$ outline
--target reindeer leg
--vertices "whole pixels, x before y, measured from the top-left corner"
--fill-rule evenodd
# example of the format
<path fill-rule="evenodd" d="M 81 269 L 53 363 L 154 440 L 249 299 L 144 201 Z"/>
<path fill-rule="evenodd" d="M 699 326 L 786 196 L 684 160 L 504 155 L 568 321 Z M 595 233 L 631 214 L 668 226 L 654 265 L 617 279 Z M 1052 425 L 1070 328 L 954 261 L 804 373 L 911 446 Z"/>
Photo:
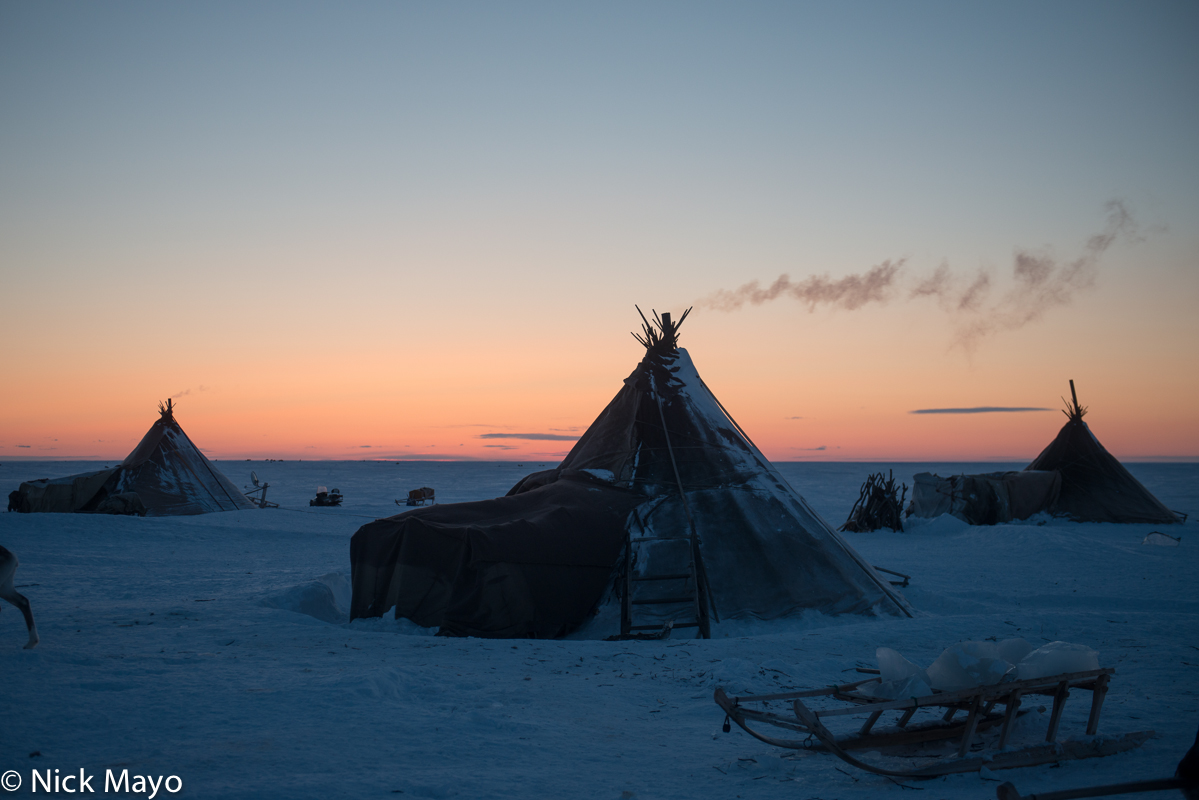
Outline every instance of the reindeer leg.
<path fill-rule="evenodd" d="M 27 598 L 14 590 L 14 576 L 18 563 L 14 555 L 5 548 L 0 547 L 0 597 L 8 601 L 22 611 L 29 633 L 29 639 L 24 649 L 31 649 L 39 643 L 40 639 L 38 635 L 30 604 Z"/>
<path fill-rule="evenodd" d="M 32 649 L 39 643 L 40 639 L 36 627 L 30 604 L 27 598 L 13 590 L 9 593 L 0 594 L 6 600 L 7 600 L 17 607 L 23 614 L 29 633 L 29 640 L 23 649 Z"/>

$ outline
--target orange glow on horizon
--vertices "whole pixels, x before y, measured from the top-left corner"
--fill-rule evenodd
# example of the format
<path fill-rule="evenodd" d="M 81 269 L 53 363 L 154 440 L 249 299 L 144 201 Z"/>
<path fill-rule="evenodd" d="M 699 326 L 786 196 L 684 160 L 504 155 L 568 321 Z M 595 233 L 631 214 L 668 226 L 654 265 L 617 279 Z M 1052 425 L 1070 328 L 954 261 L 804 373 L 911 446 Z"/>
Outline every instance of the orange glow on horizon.
<path fill-rule="evenodd" d="M 469 353 L 448 368 L 435 366 L 439 355 L 415 357 L 404 371 L 384 370 L 378 354 L 362 353 L 325 370 L 303 362 L 232 365 L 176 400 L 180 424 L 209 457 L 220 459 L 448 460 L 465 459 L 558 462 L 607 404 L 640 357 L 639 345 L 601 349 L 602 341 L 586 357 L 570 358 L 566 350 L 498 364 L 484 353 Z M 1044 369 L 1035 388 L 1010 384 L 1006 374 L 979 376 L 977 371 L 934 388 L 933 378 L 900 380 L 901 366 L 879 368 L 866 377 L 839 370 L 832 361 L 808 367 L 825 371 L 819 385 L 768 365 L 780 357 L 713 346 L 698 329 L 689 344 L 701 375 L 763 452 L 773 460 L 1029 461 L 1049 443 L 1065 420 L 1058 410 L 1066 381 Z M 153 380 L 112 379 L 93 397 L 81 403 L 61 376 L 8 395 L 9 426 L 0 458 L 67 458 L 115 460 L 127 454 L 157 417 Z M 1079 374 L 1080 400 L 1092 409 L 1086 420 L 1109 451 L 1123 458 L 1187 458 L 1199 454 L 1199 426 L 1190 407 L 1166 394 L 1150 405 L 1126 382 Z M 1016 413 L 912 414 L 915 408 L 972 407 L 981 405 L 1038 406 L 1049 410 Z"/>

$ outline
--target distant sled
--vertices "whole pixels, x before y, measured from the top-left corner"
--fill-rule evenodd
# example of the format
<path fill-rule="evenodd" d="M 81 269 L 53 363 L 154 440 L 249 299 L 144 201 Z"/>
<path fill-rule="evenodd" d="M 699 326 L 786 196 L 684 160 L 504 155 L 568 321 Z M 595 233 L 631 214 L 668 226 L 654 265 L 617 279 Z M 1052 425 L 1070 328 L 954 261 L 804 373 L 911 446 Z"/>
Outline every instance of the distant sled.
<path fill-rule="evenodd" d="M 435 489 L 428 487 L 423 487 L 408 491 L 406 501 L 402 504 L 400 500 L 395 500 L 396 505 L 404 505 L 411 507 L 418 506 L 423 506 L 427 504 L 435 504 Z"/>
<path fill-rule="evenodd" d="M 251 503 L 260 508 L 278 508 L 279 504 L 267 500 L 267 492 L 270 486 L 269 482 L 260 482 L 255 471 L 251 471 L 251 476 L 252 488 L 247 485 L 245 494 Z"/>

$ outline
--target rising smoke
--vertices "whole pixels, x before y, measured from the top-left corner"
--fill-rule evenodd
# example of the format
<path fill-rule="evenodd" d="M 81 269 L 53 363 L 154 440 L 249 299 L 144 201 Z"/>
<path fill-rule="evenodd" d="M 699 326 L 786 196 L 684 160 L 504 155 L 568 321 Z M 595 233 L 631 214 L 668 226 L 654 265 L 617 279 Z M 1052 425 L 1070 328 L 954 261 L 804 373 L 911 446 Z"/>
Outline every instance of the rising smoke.
<path fill-rule="evenodd" d="M 895 279 L 904 265 L 904 259 L 893 262 L 889 260 L 872 268 L 863 275 L 852 275 L 834 280 L 826 276 L 812 276 L 801 282 L 792 282 L 788 275 L 782 275 L 764 290 L 756 280 L 733 290 L 719 290 L 704 301 L 702 305 L 724 311 L 736 310 L 748 302 L 756 306 L 785 295 L 806 304 L 811 312 L 819 305 L 827 305 L 848 310 L 855 310 L 870 302 L 884 303 L 889 300 Z"/>
<path fill-rule="evenodd" d="M 191 387 L 187 389 L 171 396 L 171 399 L 179 399 L 183 397 L 188 396 L 194 391 Z M 203 392 L 207 391 L 207 387 L 200 385 L 194 390 L 197 392 Z"/>
<path fill-rule="evenodd" d="M 1075 295 L 1095 285 L 1099 260 L 1118 238 L 1138 239 L 1136 222 L 1121 201 L 1110 201 L 1105 207 L 1107 219 L 1103 230 L 1089 238 L 1080 257 L 1061 263 L 1049 253 L 1017 249 L 1013 259 L 1010 289 L 996 295 L 996 282 L 990 270 L 981 270 L 971 278 L 956 273 L 944 262 L 931 275 L 906 281 L 906 259 L 886 260 L 863 274 L 834 279 L 824 275 L 793 282 L 786 273 L 764 289 L 756 280 L 733 290 L 720 290 L 701 301 L 699 305 L 723 311 L 734 311 L 747 304 L 760 305 L 785 296 L 806 305 L 810 313 L 821 306 L 853 311 L 870 303 L 885 304 L 898 297 L 910 301 L 933 299 L 943 311 L 951 316 L 955 332 L 954 344 L 970 351 L 984 338 L 998 332 L 1015 330 L 1040 319 L 1051 309 L 1069 304 Z M 911 286 L 905 292 L 902 287 L 905 282 Z"/>

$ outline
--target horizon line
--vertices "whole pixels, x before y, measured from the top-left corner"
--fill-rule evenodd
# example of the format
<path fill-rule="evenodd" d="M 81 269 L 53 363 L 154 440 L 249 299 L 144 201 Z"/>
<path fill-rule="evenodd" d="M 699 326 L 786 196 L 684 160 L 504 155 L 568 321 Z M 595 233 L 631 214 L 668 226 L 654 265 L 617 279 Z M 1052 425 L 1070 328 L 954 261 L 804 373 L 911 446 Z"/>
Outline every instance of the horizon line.
<path fill-rule="evenodd" d="M 305 462 L 388 463 L 506 463 L 519 464 L 541 462 L 539 458 L 484 458 L 463 456 L 451 457 L 434 457 L 419 458 L 258 458 L 228 457 L 222 458 L 208 457 L 210 461 L 219 462 L 244 463 L 262 462 L 271 463 Z M 767 459 L 772 463 L 911 463 L 915 464 L 942 463 L 1028 463 L 1036 456 L 991 455 L 972 458 L 925 458 L 869 456 L 826 459 L 816 457 Z M 104 458 L 90 455 L 84 456 L 64 456 L 40 457 L 15 455 L 0 461 L 0 467 L 6 462 L 109 462 L 117 464 L 124 461 L 126 457 Z M 1152 454 L 1116 456 L 1119 460 L 1146 463 L 1199 463 L 1199 455 L 1171 455 Z"/>

